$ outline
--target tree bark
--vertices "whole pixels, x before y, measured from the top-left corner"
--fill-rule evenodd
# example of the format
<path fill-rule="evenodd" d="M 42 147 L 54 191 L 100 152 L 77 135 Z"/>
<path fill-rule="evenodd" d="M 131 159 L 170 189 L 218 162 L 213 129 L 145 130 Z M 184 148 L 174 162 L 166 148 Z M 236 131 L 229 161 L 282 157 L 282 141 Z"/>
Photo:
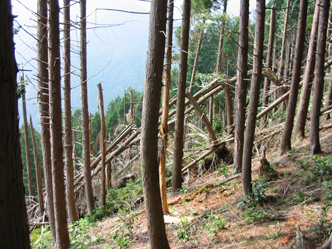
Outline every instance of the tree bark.
<path fill-rule="evenodd" d="M 35 138 L 33 125 L 31 115 L 30 117 L 30 125 L 31 133 L 33 144 L 33 149 L 35 165 L 36 178 L 37 182 L 38 197 L 38 201 L 40 210 L 40 214 L 42 217 L 44 213 L 44 209 L 43 190 L 42 177 L 41 172 L 38 155 Z"/>
<path fill-rule="evenodd" d="M 291 139 L 294 122 L 294 118 L 297 101 L 301 72 L 301 65 L 303 56 L 305 32 L 306 25 L 307 9 L 308 4 L 307 0 L 300 0 L 300 9 L 298 25 L 296 44 L 295 59 L 294 59 L 292 79 L 289 100 L 287 108 L 286 120 L 281 142 L 280 151 L 281 155 L 285 153 L 286 151 L 291 149 Z"/>
<path fill-rule="evenodd" d="M 56 228 L 56 247 L 68 249 L 70 244 L 67 223 L 66 202 L 64 201 L 66 197 L 65 193 L 64 176 L 63 151 L 62 140 L 62 123 L 61 100 L 60 53 L 59 34 L 59 9 L 58 0 L 50 0 L 49 5 L 49 72 L 50 80 L 49 78 L 50 112 L 51 126 L 52 148 L 52 166 L 53 186 L 54 204 Z"/>
<path fill-rule="evenodd" d="M 25 146 L 26 158 L 26 162 L 28 181 L 28 190 L 30 198 L 33 197 L 34 193 L 33 192 L 33 185 L 32 178 L 31 165 L 30 152 L 29 139 L 28 126 L 27 119 L 26 106 L 25 91 L 22 96 L 23 115 L 24 125 L 24 130 Z"/>
<path fill-rule="evenodd" d="M 172 178 L 173 176 L 172 187 L 172 191 L 176 191 L 181 188 L 182 182 L 182 178 L 181 173 L 183 152 L 184 134 L 184 119 L 185 99 L 186 81 L 187 69 L 188 47 L 189 40 L 190 20 L 190 14 L 191 0 L 184 0 L 183 3 L 182 28 L 181 29 L 181 46 L 179 66 L 179 74 L 178 93 L 177 97 L 176 118 L 175 127 L 174 150 L 174 156 Z"/>
<path fill-rule="evenodd" d="M 319 125 L 320 109 L 322 101 L 323 94 L 324 80 L 325 73 L 324 72 L 325 53 L 326 39 L 326 35 L 330 2 L 329 0 L 322 0 L 320 3 L 320 7 L 318 35 L 318 39 L 319 43 L 317 43 L 316 65 L 315 69 L 314 88 L 312 108 L 311 112 L 310 129 L 310 140 L 311 154 L 313 155 L 317 154 L 321 152 L 321 148 L 319 138 Z"/>
<path fill-rule="evenodd" d="M 1 132 L 0 141 L 0 204 L 0 225 L 1 229 L 0 238 L 0 248 L 26 249 L 30 249 L 29 232 L 27 222 L 27 216 L 25 204 L 21 154 L 19 135 L 17 83 L 16 78 L 18 69 L 16 64 L 14 52 L 13 29 L 13 21 L 14 17 L 11 11 L 11 0 L 0 1 L 0 71 L 0 97 L 1 101 L 0 110 L 0 128 Z"/>
<path fill-rule="evenodd" d="M 38 16 L 37 29 L 37 52 L 38 82 L 38 100 L 40 117 L 41 127 L 41 139 L 43 163 L 45 187 L 46 189 L 47 206 L 48 214 L 53 241 L 54 242 L 56 241 L 55 220 L 54 205 L 53 192 L 52 173 L 51 150 L 50 125 L 49 104 L 48 64 L 48 50 L 47 11 L 47 0 L 38 0 L 37 9 Z"/>
<path fill-rule="evenodd" d="M 314 77 L 315 61 L 315 56 L 317 41 L 317 34 L 319 18 L 319 8 L 320 0 L 316 0 L 316 5 L 313 20 L 310 37 L 310 41 L 309 45 L 307 58 L 302 90 L 301 93 L 300 100 L 296 117 L 295 122 L 295 134 L 303 138 L 305 137 L 305 128 L 308 110 L 311 92 L 312 85 L 312 81 Z"/>
<path fill-rule="evenodd" d="M 267 69 L 272 67 L 273 47 L 275 31 L 275 23 L 276 19 L 275 16 L 276 10 L 274 5 L 271 10 L 270 25 L 269 35 L 268 48 L 266 61 L 266 65 Z M 269 102 L 269 100 L 270 80 L 266 77 L 265 77 L 263 94 L 263 98 L 262 102 L 263 106 L 263 109 L 267 107 Z M 264 115 L 262 119 L 262 127 L 266 126 L 267 119 L 267 115 Z"/>
<path fill-rule="evenodd" d="M 240 7 L 239 41 L 238 45 L 237 68 L 237 77 L 236 88 L 235 101 L 236 121 L 235 125 L 234 158 L 234 173 L 239 173 L 242 168 L 243 145 L 244 139 L 244 127 L 245 119 L 246 103 L 247 83 L 246 79 L 247 75 L 248 46 L 248 33 L 249 11 L 249 0 L 241 0 Z"/>
<path fill-rule="evenodd" d="M 94 207 L 94 203 L 92 185 L 91 175 L 90 168 L 90 157 L 89 120 L 88 104 L 87 91 L 87 60 L 86 55 L 87 57 L 86 46 L 87 48 L 86 41 L 86 0 L 80 0 L 80 12 L 81 16 L 80 27 L 81 50 L 80 54 L 81 58 L 81 98 L 82 120 L 82 129 L 83 157 L 85 185 L 85 192 L 87 204 L 88 211 L 90 216 L 92 216 Z"/>
<path fill-rule="evenodd" d="M 64 129 L 65 157 L 66 179 L 66 189 L 67 205 L 68 217 L 69 223 L 74 223 L 78 218 L 76 210 L 75 203 L 73 179 L 73 159 L 72 136 L 71 113 L 71 90 L 70 83 L 71 79 L 70 74 L 70 65 L 71 61 L 70 50 L 70 0 L 64 0 L 64 45 L 64 59 L 63 57 L 64 65 L 64 87 L 63 91 L 64 95 Z"/>
<path fill-rule="evenodd" d="M 265 11 L 265 0 L 256 0 L 256 21 L 255 36 L 254 47 L 253 68 L 253 72 L 252 79 L 251 83 L 249 108 L 247 118 L 246 128 L 245 135 L 243 151 L 242 170 L 242 186 L 244 197 L 252 193 L 251 174 L 251 166 L 252 150 L 255 131 L 256 122 L 256 118 L 258 107 L 261 79 L 262 79 L 262 64 L 264 45 L 264 33 Z"/>
<path fill-rule="evenodd" d="M 159 171 L 160 191 L 161 195 L 163 212 L 168 213 L 169 211 L 167 201 L 167 196 L 166 173 L 166 160 L 168 141 L 168 127 L 167 122 L 168 124 L 169 110 L 169 100 L 170 96 L 169 94 L 171 82 L 171 74 L 172 52 L 172 47 L 173 25 L 173 18 L 174 2 L 169 0 L 168 5 L 168 15 L 167 30 L 166 59 L 166 70 L 165 85 L 163 89 L 163 100 L 162 104 L 163 110 L 161 119 L 160 132 L 161 138 L 162 148 L 160 152 Z"/>
<path fill-rule="evenodd" d="M 147 219 L 148 229 L 151 249 L 170 249 L 166 235 L 160 193 L 158 186 L 159 186 L 158 159 L 158 126 L 159 108 L 161 93 L 162 82 L 163 64 L 165 45 L 166 18 L 167 0 L 156 0 L 151 2 L 150 13 L 149 36 L 148 54 L 146 68 L 146 74 L 144 88 L 144 94 L 142 116 L 146 118 L 142 119 L 141 150 L 142 174 L 144 195 Z"/>
<path fill-rule="evenodd" d="M 100 144 L 101 156 L 102 154 L 101 163 L 102 167 L 101 168 L 102 181 L 101 194 L 101 202 L 104 207 L 106 207 L 106 186 L 105 167 L 106 147 L 106 128 L 105 124 L 104 107 L 104 103 L 102 89 L 101 83 L 100 82 L 97 86 L 99 91 L 99 98 L 100 104 L 99 102 L 100 107 L 101 123 L 101 129 Z"/>

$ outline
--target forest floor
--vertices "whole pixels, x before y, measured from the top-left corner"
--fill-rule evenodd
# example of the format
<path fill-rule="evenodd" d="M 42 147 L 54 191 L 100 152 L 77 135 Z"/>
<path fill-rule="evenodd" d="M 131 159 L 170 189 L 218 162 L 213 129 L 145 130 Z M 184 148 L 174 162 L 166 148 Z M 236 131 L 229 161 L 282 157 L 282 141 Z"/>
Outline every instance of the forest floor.
<path fill-rule="evenodd" d="M 318 157 L 310 157 L 309 138 L 292 142 L 294 147 L 287 155 L 279 156 L 279 141 L 273 145 L 269 144 L 266 157 L 273 169 L 267 177 L 258 176 L 261 161 L 259 155 L 252 160 L 252 173 L 255 197 L 253 205 L 243 199 L 241 181 L 240 177 L 232 174 L 232 166 L 228 166 L 228 174 L 223 169 L 205 173 L 201 176 L 186 176 L 182 191 L 177 194 L 168 193 L 169 214 L 165 215 L 167 237 L 171 248 L 252 248 L 310 248 L 319 248 L 330 235 L 332 215 L 332 209 L 328 209 L 332 195 L 332 167 L 332 128 L 321 130 L 321 145 L 324 152 Z M 144 203 L 140 203 L 132 213 L 120 217 L 116 216 L 108 217 L 96 224 L 90 232 L 90 236 L 97 236 L 105 241 L 104 245 L 92 247 L 94 248 L 123 248 L 149 248 L 146 214 L 144 208 Z M 330 120 L 322 125 L 331 124 Z M 230 181 L 223 182 L 226 178 Z"/>

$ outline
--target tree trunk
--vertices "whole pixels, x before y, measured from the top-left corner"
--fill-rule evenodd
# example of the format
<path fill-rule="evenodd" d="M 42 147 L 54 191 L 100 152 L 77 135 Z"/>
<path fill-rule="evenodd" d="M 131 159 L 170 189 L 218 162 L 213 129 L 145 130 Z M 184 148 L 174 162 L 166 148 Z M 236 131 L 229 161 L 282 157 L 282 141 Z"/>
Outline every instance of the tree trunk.
<path fill-rule="evenodd" d="M 51 150 L 50 125 L 49 112 L 49 100 L 48 67 L 48 53 L 47 8 L 47 0 L 38 0 L 37 9 L 38 14 L 37 31 L 37 51 L 38 81 L 38 100 L 40 117 L 41 129 L 41 139 L 43 163 L 45 187 L 46 189 L 47 207 L 51 231 L 53 238 L 53 242 L 56 242 L 55 220 L 54 205 L 53 192 L 52 173 Z"/>
<path fill-rule="evenodd" d="M 168 213 L 169 211 L 167 201 L 167 196 L 166 173 L 166 160 L 168 141 L 168 127 L 167 122 L 168 124 L 169 110 L 169 94 L 171 82 L 171 74 L 172 52 L 172 47 L 173 25 L 173 18 L 174 2 L 169 0 L 168 5 L 168 15 L 167 30 L 166 59 L 166 70 L 165 85 L 163 91 L 163 99 L 162 106 L 163 110 L 161 120 L 161 124 L 160 129 L 162 148 L 160 152 L 159 170 L 160 190 L 161 195 L 163 212 Z"/>
<path fill-rule="evenodd" d="M 80 28 L 81 50 L 80 54 L 81 58 L 81 98 L 82 120 L 82 141 L 83 147 L 82 151 L 83 157 L 85 185 L 85 193 L 87 202 L 87 206 L 88 210 L 90 216 L 92 216 L 94 207 L 94 203 L 92 185 L 91 175 L 90 168 L 90 157 L 89 120 L 88 106 L 87 89 L 87 60 L 86 55 L 87 57 L 86 46 L 87 48 L 86 41 L 86 0 L 80 0 L 80 11 L 81 15 Z"/>
<path fill-rule="evenodd" d="M 310 37 L 310 41 L 309 45 L 307 58 L 302 90 L 300 100 L 296 117 L 295 126 L 295 133 L 299 136 L 303 138 L 305 137 L 305 128 L 308 110 L 309 104 L 312 85 L 312 81 L 314 77 L 315 61 L 315 56 L 317 41 L 317 34 L 319 18 L 319 8 L 320 0 L 316 0 L 316 5 L 313 20 Z"/>
<path fill-rule="evenodd" d="M 248 33 L 249 11 L 249 0 L 241 0 L 240 7 L 240 15 L 239 38 L 237 62 L 237 79 L 236 86 L 235 103 L 236 119 L 235 127 L 234 156 L 234 173 L 239 173 L 242 168 L 243 145 L 244 139 L 244 127 L 245 119 L 246 103 L 247 83 L 246 79 L 247 75 L 248 44 Z"/>
<path fill-rule="evenodd" d="M 295 112 L 299 87 L 301 72 L 301 65 L 303 56 L 305 32 L 306 25 L 307 9 L 308 4 L 307 0 L 300 0 L 300 10 L 299 17 L 297 34 L 296 43 L 296 47 L 292 78 L 290 94 L 289 99 L 285 124 L 281 142 L 280 155 L 284 154 L 286 151 L 291 149 L 291 139 Z"/>
<path fill-rule="evenodd" d="M 1 132 L 0 141 L 0 204 L 0 225 L 1 229 L 0 238 L 0 248 L 23 249 L 30 249 L 29 232 L 27 222 L 27 217 L 24 194 L 21 153 L 19 137 L 19 133 L 17 84 L 16 80 L 17 72 L 17 67 L 14 53 L 13 30 L 13 21 L 14 17 L 11 12 L 11 0 L 0 1 L 0 71 L 0 97 L 1 101 L 0 110 L 0 128 Z"/>
<path fill-rule="evenodd" d="M 67 223 L 66 202 L 64 201 L 66 197 L 65 193 L 64 176 L 63 151 L 62 140 L 62 123 L 61 100 L 60 53 L 59 40 L 59 6 L 57 0 L 50 0 L 49 3 L 49 68 L 49 74 L 50 78 L 49 83 L 51 129 L 52 145 L 52 166 L 53 186 L 54 204 L 56 228 L 56 248 L 68 248 L 70 244 Z"/>
<path fill-rule="evenodd" d="M 159 108 L 161 93 L 162 82 L 163 64 L 165 45 L 166 18 L 167 0 L 156 0 L 151 2 L 150 13 L 149 43 L 144 90 L 144 94 L 142 116 L 146 118 L 142 120 L 141 149 L 142 175 L 143 182 L 144 196 L 146 211 L 149 236 L 151 249 L 166 249 L 170 248 L 168 243 L 166 234 L 159 188 L 158 165 L 158 126 Z"/>
<path fill-rule="evenodd" d="M 71 79 L 70 74 L 70 65 L 71 61 L 70 50 L 70 0 L 64 0 L 64 45 L 64 59 L 63 57 L 64 65 L 64 87 L 63 91 L 64 95 L 64 129 L 65 157 L 66 179 L 66 189 L 67 205 L 68 217 L 69 223 L 74 223 L 78 218 L 75 205 L 74 191 L 73 180 L 73 160 L 72 156 L 73 152 L 72 145 L 72 137 L 71 114 L 71 92 L 70 83 Z"/>
<path fill-rule="evenodd" d="M 330 77 L 329 86 L 326 97 L 325 105 L 326 107 L 331 105 L 332 103 L 332 66 L 330 69 Z M 328 37 L 330 37 L 332 33 L 332 23 L 331 25 L 332 19 L 332 7 L 330 10 L 330 14 L 328 26 Z M 329 47 L 329 54 L 331 57 L 332 53 L 332 44 L 330 44 Z M 328 120 L 330 119 L 330 113 L 328 113 L 325 119 Z"/>
<path fill-rule="evenodd" d="M 30 198 L 32 198 L 34 194 L 33 191 L 33 186 L 31 168 L 30 150 L 29 141 L 28 126 L 27 119 L 26 106 L 25 91 L 22 96 L 23 115 L 24 125 L 24 131 L 25 143 L 26 161 L 27 172 L 28 180 L 28 190 Z"/>
<path fill-rule="evenodd" d="M 105 171 L 105 167 L 106 147 L 106 129 L 105 124 L 104 107 L 104 103 L 102 89 L 101 83 L 100 82 L 97 86 L 99 91 L 99 96 L 100 104 L 99 102 L 100 107 L 101 123 L 101 129 L 100 144 L 101 156 L 102 154 L 101 163 L 102 186 L 101 189 L 101 203 L 105 208 L 106 206 L 106 186 Z"/>
<path fill-rule="evenodd" d="M 35 166 L 36 178 L 37 182 L 38 198 L 39 206 L 40 210 L 40 214 L 42 217 L 44 213 L 44 209 L 43 190 L 42 177 L 41 172 L 38 155 L 35 138 L 33 125 L 31 115 L 30 117 L 30 124 L 31 134 L 33 143 L 33 147 Z"/>
<path fill-rule="evenodd" d="M 251 83 L 249 108 L 247 118 L 244 145 L 243 149 L 242 172 L 242 186 L 244 197 L 252 193 L 251 176 L 251 166 L 252 150 L 255 131 L 256 122 L 256 118 L 258 107 L 261 79 L 262 77 L 262 64 L 264 45 L 264 33 L 265 11 L 265 0 L 257 0 L 256 5 L 256 21 L 255 36 L 254 47 L 253 68 L 253 72 L 252 79 Z"/>
<path fill-rule="evenodd" d="M 271 69 L 272 65 L 273 48 L 275 29 L 275 20 L 276 22 L 275 15 L 276 11 L 274 5 L 271 10 L 270 25 L 268 48 L 266 62 L 266 67 Z M 262 103 L 263 105 L 263 109 L 267 107 L 269 102 L 269 100 L 270 80 L 266 77 L 265 78 L 264 84 L 263 99 Z M 262 127 L 266 126 L 267 119 L 267 115 L 264 115 L 262 119 Z"/>
<path fill-rule="evenodd" d="M 182 178 L 181 173 L 183 152 L 184 134 L 184 119 L 185 99 L 186 81 L 187 69 L 188 47 L 189 40 L 190 20 L 190 12 L 191 0 L 184 0 L 183 5 L 182 27 L 181 30 L 181 46 L 179 66 L 179 74 L 178 93 L 177 97 L 176 118 L 175 127 L 174 150 L 174 156 L 172 178 L 173 178 L 172 185 L 172 190 L 176 191 L 181 188 L 182 182 Z"/>
<path fill-rule="evenodd" d="M 314 88 L 312 108 L 311 114 L 310 127 L 310 140 L 311 154 L 313 155 L 317 154 L 321 152 L 321 148 L 319 138 L 319 125 L 320 109 L 322 101 L 323 94 L 324 78 L 325 74 L 324 70 L 326 38 L 326 33 L 328 20 L 328 16 L 330 4 L 330 0 L 322 0 L 320 3 L 320 7 L 318 35 L 318 39 L 319 43 L 317 43 L 316 65 L 315 69 Z"/>

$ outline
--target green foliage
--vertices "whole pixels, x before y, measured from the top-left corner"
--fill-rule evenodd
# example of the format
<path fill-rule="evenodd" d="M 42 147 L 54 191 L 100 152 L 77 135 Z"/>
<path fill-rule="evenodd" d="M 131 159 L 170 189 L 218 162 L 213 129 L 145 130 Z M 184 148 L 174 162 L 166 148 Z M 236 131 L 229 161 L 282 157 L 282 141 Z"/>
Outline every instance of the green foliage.
<path fill-rule="evenodd" d="M 175 234 L 179 240 L 181 240 L 185 242 L 189 240 L 191 233 L 191 229 L 190 222 L 186 219 L 184 220 L 182 220 L 180 225 L 178 229 L 175 233 Z"/>
<path fill-rule="evenodd" d="M 240 216 L 241 217 L 245 220 L 247 224 L 252 224 L 252 223 L 260 221 L 262 217 L 266 214 L 266 211 L 259 209 L 255 207 L 249 207 L 241 213 Z"/>
<path fill-rule="evenodd" d="M 132 239 L 133 234 L 132 230 L 133 230 L 134 219 L 132 218 L 125 218 L 123 222 L 124 225 L 123 225 L 114 233 L 113 238 L 114 242 L 118 249 L 122 249 L 129 248 L 130 244 L 130 242 Z"/>
<path fill-rule="evenodd" d="M 221 164 L 217 170 L 218 172 L 219 173 L 223 175 L 227 178 L 229 172 L 228 169 L 227 164 Z"/>
<path fill-rule="evenodd" d="M 208 236 L 216 236 L 219 231 L 226 229 L 226 223 L 225 219 L 221 218 L 216 215 L 209 213 L 204 217 L 208 219 L 207 223 L 205 224 L 204 228 L 208 230 Z"/>
<path fill-rule="evenodd" d="M 92 223 L 102 219 L 107 216 L 111 213 L 110 210 L 108 210 L 105 206 L 102 206 L 98 207 L 95 211 L 94 209 L 93 214 L 90 218 L 90 215 L 88 214 L 85 215 L 85 219 L 90 223 Z"/>
<path fill-rule="evenodd" d="M 134 207 L 134 203 L 137 198 L 143 194 L 143 190 L 141 182 L 140 184 L 135 183 L 132 179 L 127 183 L 126 187 L 115 190 L 116 189 L 112 188 L 108 191 L 107 201 L 107 205 L 108 209 L 111 213 L 127 213 L 131 211 Z"/>
<path fill-rule="evenodd" d="M 295 203 L 301 203 L 305 201 L 306 199 L 306 197 L 303 191 L 298 191 L 293 195 L 292 199 L 294 202 Z"/>
<path fill-rule="evenodd" d="M 327 219 L 328 213 L 329 210 L 332 205 L 332 203 L 330 200 L 326 205 L 321 207 L 321 212 L 320 217 L 316 225 L 310 227 L 310 229 L 311 231 L 316 233 L 319 235 L 326 235 L 330 230 L 332 226 L 331 220 Z"/>

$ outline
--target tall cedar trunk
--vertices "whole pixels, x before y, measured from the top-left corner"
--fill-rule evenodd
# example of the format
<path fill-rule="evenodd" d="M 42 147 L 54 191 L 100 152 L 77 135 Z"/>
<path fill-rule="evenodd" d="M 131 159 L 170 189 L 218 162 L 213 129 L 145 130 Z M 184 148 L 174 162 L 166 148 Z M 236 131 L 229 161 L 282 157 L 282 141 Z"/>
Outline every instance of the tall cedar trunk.
<path fill-rule="evenodd" d="M 330 77 L 328 91 L 327 91 L 325 103 L 325 107 L 330 106 L 332 103 L 332 67 L 330 67 Z M 327 38 L 328 40 L 330 36 L 331 38 L 332 30 L 332 7 L 330 10 L 330 14 L 328 26 L 328 36 Z M 331 57 L 332 53 L 332 44 L 330 44 L 329 47 L 329 54 Z M 330 113 L 326 115 L 326 120 L 329 120 L 330 118 Z"/>
<path fill-rule="evenodd" d="M 310 128 L 310 143 L 311 151 L 312 155 L 317 154 L 321 152 L 321 148 L 319 138 L 319 125 L 320 109 L 323 95 L 324 79 L 325 74 L 324 69 L 325 52 L 326 40 L 326 34 L 328 19 L 328 13 L 330 4 L 330 0 L 322 0 L 320 3 L 320 7 L 318 35 L 318 41 L 321 41 L 317 44 L 316 65 L 315 70 L 314 87 L 313 100 L 311 113 Z"/>
<path fill-rule="evenodd" d="M 267 69 L 272 67 L 273 47 L 275 30 L 275 25 L 276 17 L 275 19 L 276 10 L 274 5 L 271 10 L 270 22 L 269 39 L 268 44 L 268 48 L 266 61 L 266 65 Z M 266 77 L 265 76 L 263 95 L 262 106 L 263 104 L 263 109 L 268 106 L 269 100 L 270 83 L 271 81 Z M 263 128 L 266 124 L 267 120 L 267 115 L 262 116 L 262 126 Z"/>
<path fill-rule="evenodd" d="M 18 71 L 14 54 L 13 29 L 13 16 L 11 12 L 11 4 L 10 0 L 4 0 L 0 2 L 0 70 L 0 97 L 1 101 L 0 110 L 0 128 L 1 132 L 0 141 L 0 204 L 0 225 L 1 229 L 0 238 L 0 248 L 24 249 L 30 248 L 29 233 L 27 222 L 27 217 L 24 194 L 21 153 L 19 137 L 18 104 L 17 87 L 16 76 Z"/>
<path fill-rule="evenodd" d="M 185 99 L 186 81 L 187 69 L 188 47 L 189 40 L 190 20 L 190 16 L 191 0 L 184 0 L 183 3 L 182 28 L 181 29 L 181 48 L 179 64 L 179 71 L 178 92 L 177 99 L 176 116 L 175 127 L 174 150 L 174 156 L 172 176 L 172 190 L 176 191 L 181 187 L 182 183 L 182 179 L 181 172 L 183 152 L 184 134 L 184 119 Z"/>
<path fill-rule="evenodd" d="M 33 192 L 33 186 L 31 168 L 31 161 L 30 154 L 29 137 L 28 128 L 27 117 L 26 106 L 25 91 L 22 96 L 23 115 L 24 125 L 24 130 L 25 146 L 26 158 L 26 162 L 28 181 L 28 190 L 30 198 L 32 198 L 34 193 Z"/>
<path fill-rule="evenodd" d="M 305 136 L 305 128 L 310 98 L 312 85 L 312 81 L 314 76 L 315 62 L 315 56 L 317 41 L 317 34 L 319 18 L 319 8 L 320 0 L 316 0 L 316 5 L 313 20 L 310 37 L 310 41 L 309 45 L 307 58 L 305 71 L 304 76 L 303 83 L 300 100 L 296 117 L 295 122 L 295 133 L 304 139 Z"/>
<path fill-rule="evenodd" d="M 89 120 L 88 106 L 87 89 L 87 57 L 86 59 L 87 54 L 86 47 L 87 47 L 86 40 L 86 0 L 81 0 L 80 3 L 81 18 L 80 25 L 81 31 L 80 29 L 81 49 L 80 55 L 81 57 L 81 98 L 82 120 L 82 138 L 83 150 L 82 152 L 83 156 L 85 188 L 85 192 L 87 204 L 88 211 L 91 217 L 92 216 L 94 207 L 94 203 L 92 185 L 91 175 L 90 168 L 90 157 Z"/>
<path fill-rule="evenodd" d="M 142 120 L 141 149 L 142 175 L 143 182 L 144 196 L 146 211 L 149 236 L 151 249 L 166 249 L 170 248 L 168 243 L 166 234 L 159 188 L 158 165 L 158 126 L 159 108 L 161 93 L 162 82 L 163 64 L 165 45 L 166 18 L 167 0 L 156 0 L 151 2 L 150 13 L 149 36 L 148 54 L 146 68 L 146 74 L 144 88 L 144 94 L 142 116 L 146 118 Z"/>
<path fill-rule="evenodd" d="M 234 154 L 234 173 L 239 173 L 242 168 L 243 145 L 244 139 L 244 127 L 245 119 L 246 103 L 247 83 L 246 79 L 247 75 L 248 44 L 248 33 L 249 11 L 249 0 L 241 0 L 240 7 L 240 16 L 239 37 L 237 64 L 237 77 L 236 88 L 235 101 L 236 121 L 235 125 Z"/>
<path fill-rule="evenodd" d="M 264 45 L 264 33 L 265 11 L 265 0 L 257 0 L 256 5 L 256 21 L 255 36 L 254 47 L 253 68 L 253 72 L 252 79 L 251 83 L 249 108 L 247 118 L 244 145 L 243 149 L 242 172 L 242 186 L 244 197 L 252 193 L 251 176 L 251 163 L 254 135 L 255 134 L 256 118 L 258 106 L 259 99 L 260 87 L 262 76 L 262 64 Z"/>
<path fill-rule="evenodd" d="M 200 51 L 201 46 L 204 33 L 205 28 L 203 27 L 202 26 L 200 33 L 199 40 L 197 46 L 196 54 L 195 56 L 194 63 L 192 71 L 191 79 L 190 82 L 189 91 L 192 95 L 194 80 L 195 82 L 195 76 L 198 64 L 198 62 Z M 203 22 L 203 26 L 205 23 L 205 19 Z"/>
<path fill-rule="evenodd" d="M 171 74 L 172 52 L 172 47 L 173 25 L 173 18 L 174 2 L 169 0 L 168 5 L 167 39 L 166 50 L 166 66 L 165 85 L 163 89 L 163 99 L 162 106 L 163 110 L 162 113 L 160 130 L 162 147 L 160 152 L 159 171 L 160 191 L 161 195 L 163 212 L 168 213 L 169 211 L 167 201 L 167 195 L 166 172 L 166 160 L 168 141 L 168 125 L 167 125 L 169 114 L 169 100 L 170 96 L 169 94 L 171 82 Z"/>
<path fill-rule="evenodd" d="M 48 72 L 48 42 L 47 19 L 47 0 L 38 0 L 37 9 L 38 14 L 37 31 L 37 55 L 38 77 L 38 86 L 39 90 L 38 97 L 39 108 L 41 127 L 41 140 L 43 163 L 45 187 L 46 189 L 47 207 L 51 231 L 53 238 L 54 243 L 56 239 L 54 205 L 53 192 L 52 173 L 51 150 L 50 125 L 49 112 L 49 95 Z"/>
<path fill-rule="evenodd" d="M 225 84 L 224 87 L 226 102 L 227 120 L 227 124 L 228 132 L 230 132 L 232 128 L 230 127 L 232 126 L 234 121 L 233 118 L 233 109 L 232 96 L 231 87 L 229 84 Z M 222 58 L 222 54 L 224 35 L 225 25 L 227 6 L 227 1 L 229 0 L 224 0 L 224 5 L 223 14 L 224 16 L 221 25 L 220 36 L 219 40 L 218 53 L 217 65 L 216 67 L 217 73 L 221 73 L 222 71 L 221 66 Z M 213 101 L 213 98 L 209 99 L 211 100 L 212 99 Z"/>
<path fill-rule="evenodd" d="M 284 154 L 286 151 L 291 149 L 291 139 L 295 112 L 297 101 L 298 92 L 301 73 L 301 65 L 303 56 L 305 32 L 306 25 L 307 9 L 308 4 L 307 0 L 301 0 L 300 5 L 300 11 L 299 15 L 298 28 L 297 32 L 295 57 L 293 67 L 293 71 L 289 101 L 287 109 L 286 119 L 283 133 L 281 143 L 280 153 Z"/>
<path fill-rule="evenodd" d="M 70 223 L 75 222 L 78 218 L 75 205 L 74 191 L 73 168 L 73 160 L 72 155 L 73 151 L 72 144 L 72 136 L 71 113 L 71 88 L 70 83 L 71 79 L 70 74 L 70 65 L 71 61 L 70 50 L 70 0 L 64 0 L 64 50 L 64 75 L 63 79 L 64 81 L 64 87 L 63 91 L 64 97 L 64 132 L 65 154 L 66 182 L 66 197 L 68 213 L 68 219 Z"/>
<path fill-rule="evenodd" d="M 100 147 L 102 157 L 101 158 L 101 172 L 102 178 L 101 197 L 101 203 L 105 208 L 106 206 L 106 186 L 105 171 L 105 167 L 106 147 L 106 129 L 105 124 L 104 107 L 104 103 L 102 89 L 101 83 L 100 82 L 97 86 L 99 91 L 99 98 L 100 104 L 99 102 L 100 107 L 101 125 Z"/>
<path fill-rule="evenodd" d="M 70 244 L 67 223 L 66 202 L 64 201 L 66 197 L 65 193 L 64 176 L 63 150 L 62 141 L 62 123 L 61 100 L 60 53 L 59 44 L 59 9 L 58 0 L 50 0 L 49 5 L 49 71 L 50 115 L 51 122 L 52 154 L 52 169 L 53 185 L 54 205 L 56 229 L 56 248 L 68 248 Z"/>
<path fill-rule="evenodd" d="M 44 212 L 44 207 L 43 192 L 43 188 L 41 171 L 36 144 L 35 138 L 33 125 L 31 115 L 30 118 L 30 126 L 32 139 L 33 145 L 33 149 L 35 165 L 36 178 L 37 182 L 38 199 L 40 211 L 40 215 L 43 216 Z"/>

